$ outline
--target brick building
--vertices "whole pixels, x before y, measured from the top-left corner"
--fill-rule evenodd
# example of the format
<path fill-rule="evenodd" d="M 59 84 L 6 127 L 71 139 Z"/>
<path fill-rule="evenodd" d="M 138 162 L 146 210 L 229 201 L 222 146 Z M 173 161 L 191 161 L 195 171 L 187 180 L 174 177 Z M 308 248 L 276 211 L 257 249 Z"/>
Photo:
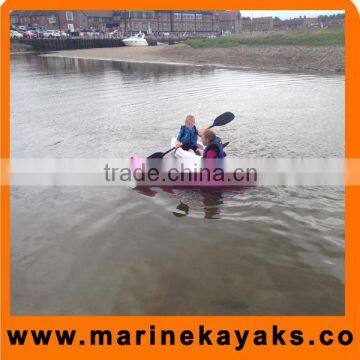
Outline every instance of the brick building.
<path fill-rule="evenodd" d="M 149 34 L 168 33 L 182 35 L 187 34 L 207 35 L 217 33 L 227 33 L 238 34 L 244 32 L 280 30 L 289 30 L 307 28 L 344 27 L 344 14 L 325 16 L 320 16 L 316 18 L 299 17 L 294 19 L 282 20 L 278 18 L 266 17 L 255 18 L 241 17 L 240 11 L 211 11 L 187 10 L 121 11 L 55 11 L 11 11 L 11 24 L 15 26 L 37 27 L 44 29 L 59 29 L 66 31 L 78 32 L 84 30 L 94 30 L 104 32 L 108 29 L 119 29 L 124 34 L 135 33 L 141 31 Z"/>
<path fill-rule="evenodd" d="M 218 17 L 213 11 L 173 11 L 160 10 L 156 11 L 114 11 L 114 22 L 118 23 L 120 29 L 123 33 L 138 32 L 140 31 L 148 33 L 168 32 L 171 33 L 211 33 L 219 31 Z"/>
<path fill-rule="evenodd" d="M 31 26 L 46 29 L 60 29 L 64 31 L 75 31 L 82 27 L 86 27 L 87 21 L 86 17 L 82 11 L 13 11 L 10 16 L 12 25 L 18 26 L 20 25 L 29 27 Z"/>
<path fill-rule="evenodd" d="M 344 27 L 344 18 L 336 17 L 332 17 L 334 18 L 319 18 L 319 26 L 323 28 L 325 28 Z"/>
<path fill-rule="evenodd" d="M 82 12 L 85 16 L 87 20 L 86 25 L 87 29 L 106 32 L 106 28 L 113 26 L 113 11 L 82 11 Z"/>
<path fill-rule="evenodd" d="M 228 33 L 237 34 L 241 32 L 242 30 L 242 22 L 241 15 L 240 11 L 218 11 L 217 14 L 218 14 L 219 28 L 222 33 Z"/>
<path fill-rule="evenodd" d="M 282 20 L 278 19 L 274 20 L 274 29 L 279 30 L 291 30 L 300 29 L 311 28 L 315 28 L 320 27 L 318 18 L 308 18 L 304 16 L 305 17 L 301 17 L 292 19 Z"/>
<path fill-rule="evenodd" d="M 217 16 L 214 12 L 210 11 L 174 11 L 173 16 L 172 26 L 172 31 L 177 32 L 207 33 L 211 33 L 219 31 L 219 25 Z"/>
<path fill-rule="evenodd" d="M 29 27 L 31 26 L 46 29 L 53 29 L 67 31 L 80 31 L 86 29 L 91 29 L 101 31 L 105 31 L 107 24 L 113 21 L 113 11 L 13 11 L 11 14 L 11 24 L 17 26 L 21 25 Z"/>
<path fill-rule="evenodd" d="M 159 22 L 156 11 L 116 11 L 113 13 L 113 17 L 114 23 L 118 23 L 118 27 L 121 31 L 123 33 L 139 32 L 140 31 L 148 33 L 152 33 L 158 31 L 159 26 Z"/>
<path fill-rule="evenodd" d="M 318 28 L 320 26 L 319 19 L 317 18 L 310 18 L 304 17 L 303 20 L 304 20 L 304 24 L 306 28 Z"/>
<path fill-rule="evenodd" d="M 255 18 L 246 17 L 242 18 L 242 27 L 241 27 L 243 32 L 264 31 L 270 31 L 274 29 L 274 19 L 271 17 L 265 17 Z"/>

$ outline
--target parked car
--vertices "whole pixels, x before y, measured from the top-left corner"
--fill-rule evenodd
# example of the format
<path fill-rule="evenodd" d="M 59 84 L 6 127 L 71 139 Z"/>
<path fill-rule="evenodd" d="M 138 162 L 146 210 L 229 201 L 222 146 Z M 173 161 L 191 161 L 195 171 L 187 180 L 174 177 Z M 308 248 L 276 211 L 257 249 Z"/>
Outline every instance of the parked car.
<path fill-rule="evenodd" d="M 79 34 L 80 37 L 89 37 L 89 32 L 86 30 L 81 30 Z"/>
<path fill-rule="evenodd" d="M 96 31 L 90 31 L 89 34 L 90 37 L 100 37 L 100 32 L 95 30 Z"/>
<path fill-rule="evenodd" d="M 17 29 L 17 31 L 26 31 L 27 30 L 26 26 L 18 26 Z"/>
<path fill-rule="evenodd" d="M 60 31 L 60 36 L 64 38 L 66 38 L 70 37 L 70 34 L 64 31 Z"/>
<path fill-rule="evenodd" d="M 99 37 L 100 35 L 101 34 L 97 31 L 89 30 L 83 30 L 80 32 L 80 36 L 83 37 Z"/>
<path fill-rule="evenodd" d="M 119 37 L 121 34 L 119 30 L 117 29 L 115 30 L 114 30 L 110 32 L 109 32 L 106 34 L 110 37 Z"/>
<path fill-rule="evenodd" d="M 23 37 L 23 35 L 19 32 L 14 30 L 10 30 L 10 38 L 13 39 L 22 39 Z"/>
<path fill-rule="evenodd" d="M 23 37 L 29 39 L 38 38 L 38 32 L 35 30 L 28 30 L 23 33 Z"/>
<path fill-rule="evenodd" d="M 47 30 L 43 32 L 42 35 L 43 38 L 60 38 L 61 36 L 61 35 L 60 31 L 56 30 Z"/>

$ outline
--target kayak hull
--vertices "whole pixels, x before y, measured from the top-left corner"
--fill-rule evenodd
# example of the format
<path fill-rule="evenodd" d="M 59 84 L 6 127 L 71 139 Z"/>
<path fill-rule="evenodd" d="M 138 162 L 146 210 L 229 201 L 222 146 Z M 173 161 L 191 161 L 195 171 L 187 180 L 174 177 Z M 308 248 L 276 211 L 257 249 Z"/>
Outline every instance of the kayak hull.
<path fill-rule="evenodd" d="M 130 167 L 132 173 L 135 186 L 140 187 L 194 188 L 201 189 L 201 188 L 224 189 L 243 187 L 251 187 L 256 185 L 256 174 L 242 171 L 236 173 L 232 170 L 226 168 L 226 160 L 222 159 L 201 159 L 201 157 L 191 158 L 150 159 L 135 156 L 131 158 Z"/>
<path fill-rule="evenodd" d="M 257 175 L 253 173 L 249 173 L 242 171 L 234 171 L 227 163 L 227 159 L 204 159 L 192 151 L 186 151 L 179 148 L 171 152 L 171 156 L 160 159 L 152 159 L 139 157 L 135 156 L 131 158 L 131 169 L 136 187 L 189 188 L 202 189 L 200 188 L 217 189 L 225 189 L 243 187 L 251 187 L 256 185 Z M 175 137 L 171 139 L 171 148 L 175 147 L 176 139 Z M 203 143 L 198 142 L 200 149 L 204 149 Z"/>

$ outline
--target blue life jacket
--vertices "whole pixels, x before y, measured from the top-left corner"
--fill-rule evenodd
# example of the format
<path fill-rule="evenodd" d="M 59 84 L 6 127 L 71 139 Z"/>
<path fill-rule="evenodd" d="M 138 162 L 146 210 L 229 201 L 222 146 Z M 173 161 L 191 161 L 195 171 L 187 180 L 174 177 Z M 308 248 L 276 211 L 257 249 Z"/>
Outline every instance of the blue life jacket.
<path fill-rule="evenodd" d="M 177 136 L 177 141 L 179 141 L 183 143 L 184 144 L 193 145 L 197 145 L 198 131 L 195 126 L 191 129 L 189 129 L 185 126 L 187 125 L 182 125 L 180 129 L 178 137 Z"/>
<path fill-rule="evenodd" d="M 222 143 L 220 138 L 216 137 L 215 140 L 210 143 L 205 149 L 203 154 L 203 158 L 207 158 L 207 152 L 208 154 L 209 150 L 213 150 L 216 152 L 217 156 L 217 158 L 222 158 L 226 157 L 226 154 L 224 150 L 223 149 Z"/>

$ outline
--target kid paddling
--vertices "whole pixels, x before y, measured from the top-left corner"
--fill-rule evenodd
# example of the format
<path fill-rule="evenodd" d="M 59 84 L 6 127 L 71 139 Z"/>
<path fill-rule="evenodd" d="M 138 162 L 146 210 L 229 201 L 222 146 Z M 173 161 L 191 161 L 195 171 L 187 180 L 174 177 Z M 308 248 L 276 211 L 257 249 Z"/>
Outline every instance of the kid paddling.
<path fill-rule="evenodd" d="M 201 155 L 201 151 L 197 143 L 197 138 L 202 135 L 203 131 L 198 131 L 195 125 L 195 117 L 192 115 L 188 115 L 185 121 L 185 125 L 182 125 L 179 132 L 175 146 L 177 148 L 181 147 L 185 151 L 192 150 L 199 155 Z"/>
<path fill-rule="evenodd" d="M 220 138 L 216 136 L 216 134 L 211 130 L 207 129 L 202 132 L 202 140 L 203 144 L 205 147 L 203 154 L 203 158 L 223 158 L 227 155 L 226 154 L 223 149 L 223 146 Z"/>

